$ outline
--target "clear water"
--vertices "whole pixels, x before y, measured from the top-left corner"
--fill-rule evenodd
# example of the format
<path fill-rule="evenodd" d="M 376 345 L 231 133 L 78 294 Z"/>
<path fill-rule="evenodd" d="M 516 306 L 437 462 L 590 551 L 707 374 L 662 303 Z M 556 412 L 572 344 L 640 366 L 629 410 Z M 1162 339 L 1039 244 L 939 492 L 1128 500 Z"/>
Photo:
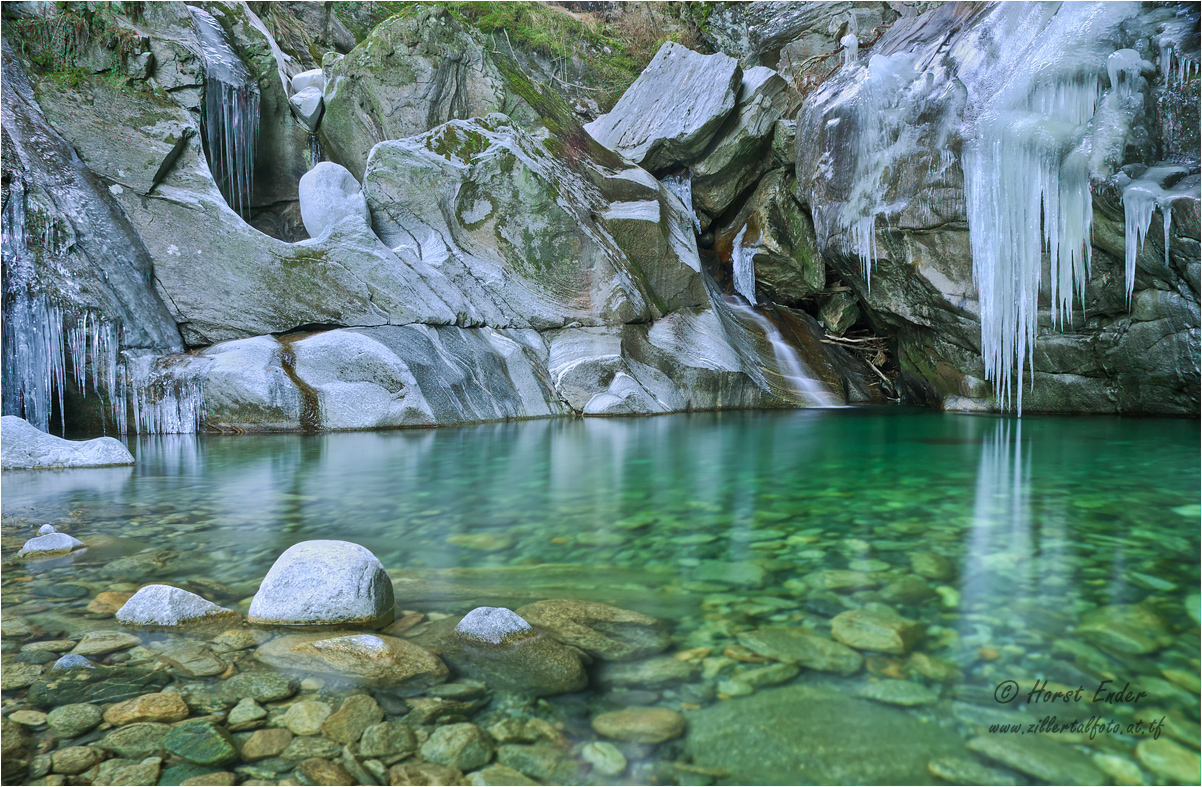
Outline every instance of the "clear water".
<path fill-rule="evenodd" d="M 138 582 L 221 582 L 228 597 L 217 600 L 243 611 L 274 558 L 294 542 L 325 537 L 353 541 L 370 548 L 394 574 L 454 582 L 458 593 L 397 599 L 403 609 L 461 614 L 476 605 L 515 605 L 541 597 L 583 597 L 655 614 L 673 627 L 673 650 L 710 646 L 718 656 L 742 629 L 802 623 L 828 634 L 832 595 L 847 608 L 879 601 L 876 589 L 816 595 L 797 581 L 815 570 L 847 568 L 888 578 L 910 572 L 912 553 L 930 550 L 950 559 L 955 578 L 930 582 L 940 597 L 895 610 L 930 627 L 921 650 L 962 666 L 964 679 L 940 689 L 940 703 L 904 711 L 972 735 L 954 709 L 972 701 L 997 708 L 985 694 L 1006 678 L 1066 680 L 1080 670 L 1053 647 L 1095 606 L 1142 603 L 1168 620 L 1174 641 L 1153 655 L 1106 654 L 1116 671 L 1159 687 L 1153 704 L 1197 723 L 1198 694 L 1165 689 L 1162 669 L 1198 673 L 1197 589 L 1199 582 L 1199 422 L 1190 420 L 971 416 L 892 408 L 709 413 L 638 419 L 559 419 L 422 430 L 299 436 L 169 436 L 130 438 L 139 463 L 133 468 L 3 473 L 5 558 L 40 524 L 48 521 L 97 546 L 61 565 L 5 565 L 5 612 L 61 622 L 81 613 L 90 598 L 62 601 L 29 595 L 48 582 L 83 582 L 97 592 L 114 583 L 103 568 L 116 557 L 145 550 L 168 550 L 166 565 Z M 795 682 L 823 682 L 847 689 L 882 678 L 880 661 L 846 682 L 804 669 Z M 1103 751 L 1133 760 L 1138 738 L 1108 737 Z M 669 690 L 659 698 L 665 704 L 726 702 Z M 683 756 L 669 745 L 640 749 L 649 761 Z"/>

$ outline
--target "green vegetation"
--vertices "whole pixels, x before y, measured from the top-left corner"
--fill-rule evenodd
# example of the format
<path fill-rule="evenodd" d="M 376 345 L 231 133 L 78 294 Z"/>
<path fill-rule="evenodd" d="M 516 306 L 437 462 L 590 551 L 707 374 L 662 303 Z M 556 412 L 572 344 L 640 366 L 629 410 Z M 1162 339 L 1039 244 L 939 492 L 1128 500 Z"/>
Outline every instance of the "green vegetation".
<path fill-rule="evenodd" d="M 117 16 L 121 8 L 120 3 L 109 6 L 98 4 L 96 8 L 75 7 L 45 18 L 5 18 L 7 40 L 14 44 L 19 53 L 40 69 L 69 80 L 76 80 L 89 75 L 90 71 L 79 66 L 78 62 L 89 54 L 106 53 L 110 69 L 119 68 L 126 58 L 139 52 L 142 38 L 135 31 L 122 25 Z"/>

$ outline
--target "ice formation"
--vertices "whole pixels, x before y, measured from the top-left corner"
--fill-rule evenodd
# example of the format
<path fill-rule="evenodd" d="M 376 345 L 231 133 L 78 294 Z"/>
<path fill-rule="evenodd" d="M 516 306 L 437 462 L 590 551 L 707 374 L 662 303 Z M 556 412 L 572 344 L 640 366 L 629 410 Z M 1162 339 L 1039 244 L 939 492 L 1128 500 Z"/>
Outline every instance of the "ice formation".
<path fill-rule="evenodd" d="M 692 218 L 696 232 L 700 235 L 701 229 L 700 220 L 693 205 L 692 196 L 692 173 L 689 169 L 666 177 L 660 183 L 679 198 Z"/>
<path fill-rule="evenodd" d="M 754 250 L 743 246 L 743 239 L 748 228 L 746 224 L 734 237 L 731 256 L 734 289 L 752 305 L 757 303 L 755 291 Z"/>
<path fill-rule="evenodd" d="M 1153 213 L 1159 208 L 1162 214 L 1164 238 L 1164 263 L 1166 267 L 1170 264 L 1172 205 L 1175 199 L 1196 195 L 1196 190 L 1188 186 L 1181 188 L 1166 188 L 1164 184 L 1178 179 L 1187 174 L 1187 170 L 1179 167 L 1161 166 L 1149 168 L 1139 179 L 1131 180 L 1120 177 L 1125 218 L 1125 275 L 1127 304 L 1131 302 L 1137 256 L 1150 228 Z"/>
<path fill-rule="evenodd" d="M 245 218 L 248 212 L 253 185 L 254 163 L 259 127 L 259 86 L 228 42 L 225 32 L 213 16 L 202 9 L 189 7 L 202 43 L 205 65 L 205 89 L 203 130 L 210 169 L 221 192 L 230 206 Z"/>
<path fill-rule="evenodd" d="M 856 61 L 859 43 L 858 38 L 854 33 L 849 33 L 840 39 L 840 43 L 843 47 L 843 64 L 845 67 L 853 65 Z"/>

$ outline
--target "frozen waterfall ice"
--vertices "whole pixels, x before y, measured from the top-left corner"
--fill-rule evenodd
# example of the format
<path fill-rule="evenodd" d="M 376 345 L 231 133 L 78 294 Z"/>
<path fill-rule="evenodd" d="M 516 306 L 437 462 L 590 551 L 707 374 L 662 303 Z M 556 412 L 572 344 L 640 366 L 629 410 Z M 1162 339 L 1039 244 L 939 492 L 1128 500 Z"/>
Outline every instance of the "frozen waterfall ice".
<path fill-rule="evenodd" d="M 662 179 L 661 183 L 670 192 L 679 198 L 692 218 L 695 230 L 700 235 L 701 229 L 700 220 L 693 205 L 692 194 L 692 173 L 689 169 L 684 171 L 667 176 Z"/>
<path fill-rule="evenodd" d="M 245 219 L 248 215 L 253 186 L 254 164 L 259 128 L 259 89 L 258 84 L 231 46 L 224 30 L 210 13 L 195 7 L 189 7 L 202 43 L 205 63 L 205 90 L 203 124 L 206 152 L 214 179 L 228 204 Z"/>
<path fill-rule="evenodd" d="M 737 234 L 734 239 L 732 247 L 731 258 L 734 289 L 748 301 L 753 306 L 757 303 L 755 291 L 754 250 L 744 246 L 743 242 L 748 226 L 744 225 Z"/>

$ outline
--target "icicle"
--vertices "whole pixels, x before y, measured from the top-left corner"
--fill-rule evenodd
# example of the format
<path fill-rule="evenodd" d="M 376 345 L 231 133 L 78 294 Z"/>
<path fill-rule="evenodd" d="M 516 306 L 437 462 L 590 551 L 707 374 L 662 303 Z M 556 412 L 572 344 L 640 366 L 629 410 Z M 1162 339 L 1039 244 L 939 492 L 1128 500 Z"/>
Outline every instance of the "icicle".
<path fill-rule="evenodd" d="M 1139 53 L 1131 49 L 1122 49 L 1114 52 L 1107 58 L 1107 70 L 1111 86 L 1121 98 L 1126 99 L 1135 94 L 1141 72 L 1146 69 L 1150 71 L 1153 66 L 1142 59 Z"/>
<path fill-rule="evenodd" d="M 735 238 L 733 242 L 731 257 L 734 289 L 746 299 L 750 305 L 756 305 L 754 262 L 754 251 L 743 246 L 743 240 L 748 226 L 744 225 Z"/>
<path fill-rule="evenodd" d="M 661 182 L 668 190 L 679 198 L 693 219 L 695 230 L 700 235 L 701 229 L 700 220 L 693 205 L 691 184 L 692 180 L 692 173 L 690 169 L 665 177 Z"/>
<path fill-rule="evenodd" d="M 209 162 L 214 179 L 230 206 L 243 217 L 248 215 L 253 184 L 254 159 L 259 129 L 259 89 L 257 83 L 229 44 L 225 32 L 212 15 L 199 8 L 189 7 L 202 43 L 205 62 L 204 134 Z"/>
<path fill-rule="evenodd" d="M 195 433 L 204 419 L 203 377 L 188 361 L 187 356 L 132 356 L 127 355 L 125 366 L 127 378 L 126 384 L 132 416 L 131 425 L 139 434 Z"/>
<path fill-rule="evenodd" d="M 856 34 L 850 33 L 840 39 L 840 43 L 843 47 L 843 67 L 849 67 L 855 64 L 858 52 L 859 43 Z"/>
<path fill-rule="evenodd" d="M 1164 236 L 1164 263 L 1166 267 L 1170 264 L 1172 209 L 1173 201 L 1179 197 L 1196 198 L 1196 191 L 1191 195 L 1189 187 L 1167 188 L 1161 186 L 1171 178 L 1186 174 L 1188 170 L 1178 167 L 1158 166 L 1149 168 L 1142 177 L 1125 185 L 1122 192 L 1125 223 L 1125 276 L 1127 303 L 1129 308 L 1133 291 L 1137 256 L 1148 234 L 1153 214 L 1158 207 L 1162 213 Z"/>

